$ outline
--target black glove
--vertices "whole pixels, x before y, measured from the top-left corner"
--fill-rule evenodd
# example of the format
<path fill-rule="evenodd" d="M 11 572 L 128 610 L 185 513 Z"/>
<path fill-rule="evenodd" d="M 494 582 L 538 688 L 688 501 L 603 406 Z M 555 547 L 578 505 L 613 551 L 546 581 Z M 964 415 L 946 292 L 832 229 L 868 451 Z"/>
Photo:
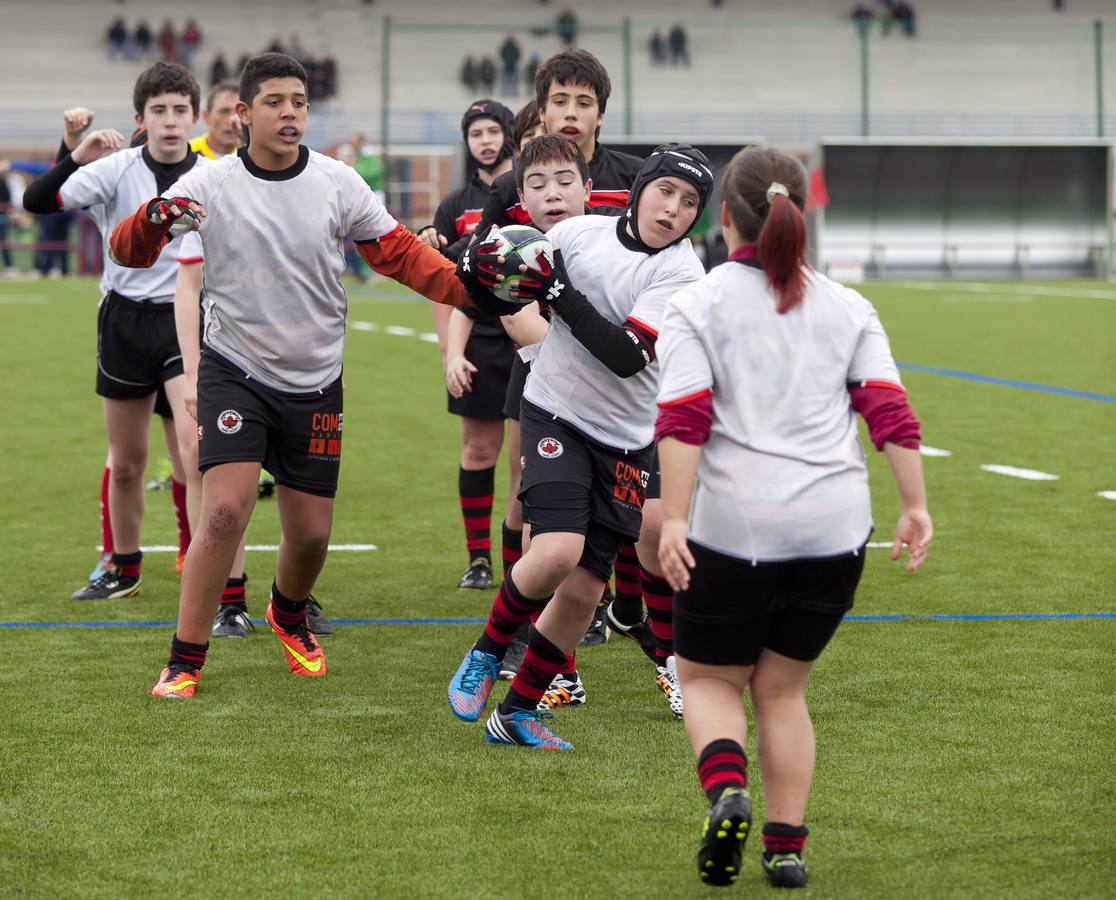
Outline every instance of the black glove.
<path fill-rule="evenodd" d="M 158 197 L 148 203 L 146 212 L 148 219 L 152 224 L 165 227 L 169 231 L 174 225 L 179 225 L 192 227 L 192 222 L 197 218 L 189 208 L 190 204 L 198 204 L 198 201 L 185 197 L 166 198 Z M 172 215 L 170 211 L 172 206 L 176 207 L 181 211 L 179 215 Z"/>
<path fill-rule="evenodd" d="M 495 252 L 496 244 L 485 239 L 480 239 L 465 249 L 457 261 L 456 272 L 474 306 L 484 314 L 494 316 L 512 315 L 523 309 L 522 305 L 507 302 L 494 295 L 490 290 L 498 284 L 498 267 L 500 256 Z"/>
<path fill-rule="evenodd" d="M 541 255 L 536 259 L 541 271 L 529 270 L 527 274 L 516 286 L 516 295 L 522 303 L 538 302 L 541 308 L 549 307 L 560 315 L 575 296 L 585 298 L 571 285 L 559 250 L 554 250 L 552 265 Z"/>

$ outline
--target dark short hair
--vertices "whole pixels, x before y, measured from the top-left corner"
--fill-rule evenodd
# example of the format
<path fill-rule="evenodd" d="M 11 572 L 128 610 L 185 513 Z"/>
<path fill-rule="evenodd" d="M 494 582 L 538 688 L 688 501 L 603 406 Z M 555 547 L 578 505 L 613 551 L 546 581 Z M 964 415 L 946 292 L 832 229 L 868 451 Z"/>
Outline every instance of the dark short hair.
<path fill-rule="evenodd" d="M 532 99 L 516 113 L 512 125 L 512 139 L 517 149 L 526 133 L 541 124 L 537 102 Z"/>
<path fill-rule="evenodd" d="M 607 71 L 598 59 L 586 50 L 575 48 L 561 51 L 553 55 L 540 65 L 535 75 L 536 102 L 540 111 L 544 108 L 550 89 L 554 83 L 566 85 L 583 84 L 590 86 L 596 94 L 599 114 L 603 115 L 611 92 L 611 82 Z"/>
<path fill-rule="evenodd" d="M 239 99 L 250 105 L 262 82 L 271 78 L 294 77 L 300 79 L 308 94 L 308 79 L 304 67 L 293 57 L 287 54 L 274 52 L 265 52 L 251 58 L 245 66 L 239 82 Z"/>
<path fill-rule="evenodd" d="M 207 97 L 206 110 L 208 112 L 212 111 L 217 96 L 222 93 L 227 92 L 232 92 L 239 95 L 239 87 L 235 82 L 229 81 L 221 81 L 212 87 Z"/>
<path fill-rule="evenodd" d="M 527 169 L 534 166 L 567 162 L 573 164 L 577 169 L 584 184 L 590 177 L 588 165 L 583 154 L 577 144 L 567 137 L 560 135 L 545 134 L 537 137 L 529 142 L 522 151 L 515 172 L 516 183 L 519 190 L 523 190 Z"/>
<path fill-rule="evenodd" d="M 189 96 L 194 114 L 198 115 L 200 104 L 200 89 L 197 82 L 189 70 L 179 64 L 159 61 L 144 70 L 137 79 L 134 87 L 133 100 L 135 111 L 142 116 L 147 101 L 152 97 L 168 93 L 182 94 Z"/>

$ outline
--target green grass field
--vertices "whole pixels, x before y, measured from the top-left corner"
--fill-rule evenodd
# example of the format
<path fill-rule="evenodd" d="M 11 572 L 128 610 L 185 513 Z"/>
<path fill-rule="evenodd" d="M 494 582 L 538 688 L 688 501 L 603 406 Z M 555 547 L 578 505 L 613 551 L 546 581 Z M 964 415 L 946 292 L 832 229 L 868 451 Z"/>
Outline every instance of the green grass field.
<path fill-rule="evenodd" d="M 91 605 L 68 600 L 94 563 L 104 439 L 94 384 L 96 284 L 78 281 L 0 284 L 0 376 L 4 390 L 0 485 L 3 507 L 0 623 L 56 623 L 75 627 L 0 629 L 0 698 L 6 747 L 0 758 L 0 896 L 106 897 L 299 895 L 370 897 L 706 897 L 691 862 L 704 806 L 685 736 L 654 685 L 653 671 L 635 647 L 615 641 L 579 654 L 590 702 L 558 715 L 556 729 L 578 748 L 571 754 L 545 754 L 486 746 L 482 726 L 459 723 L 446 708 L 445 687 L 478 624 L 349 624 L 327 641 L 330 675 L 322 680 L 294 679 L 266 628 L 243 642 L 214 641 L 197 701 L 171 704 L 146 695 L 165 659 L 171 627 L 80 627 L 77 622 L 165 622 L 174 618 L 178 593 L 172 553 L 149 553 L 140 597 Z M 872 549 L 855 609 L 818 666 L 809 692 L 819 744 L 807 851 L 815 897 L 1116 897 L 1116 666 L 1116 618 L 944 619 L 932 615 L 1116 613 L 1116 502 L 1097 493 L 1116 490 L 1116 405 L 907 370 L 903 376 L 924 425 L 924 443 L 953 454 L 924 460 L 938 537 L 926 567 L 911 577 Z M 457 422 L 446 413 L 436 345 L 384 327 L 431 331 L 429 311 L 392 285 L 353 289 L 351 322 L 347 351 L 346 438 L 333 541 L 377 544 L 375 552 L 331 554 L 317 591 L 331 617 L 357 619 L 480 618 L 491 597 L 454 589 L 466 561 L 456 498 Z M 986 287 L 869 285 L 899 361 L 1116 396 L 1116 286 L 1069 283 Z M 898 504 L 880 456 L 871 454 L 878 541 L 889 539 Z M 149 492 L 144 544 L 175 543 L 169 493 Z M 257 551 L 248 559 L 250 610 L 261 617 L 274 555 Z M 272 544 L 279 538 L 274 501 L 261 501 L 250 526 L 249 543 Z M 736 897 L 767 892 L 754 839 Z M 1027 481 L 981 470 L 988 463 L 1057 473 L 1057 481 Z M 153 462 L 162 452 L 162 434 L 153 431 Z M 753 795 L 763 791 L 753 765 Z"/>

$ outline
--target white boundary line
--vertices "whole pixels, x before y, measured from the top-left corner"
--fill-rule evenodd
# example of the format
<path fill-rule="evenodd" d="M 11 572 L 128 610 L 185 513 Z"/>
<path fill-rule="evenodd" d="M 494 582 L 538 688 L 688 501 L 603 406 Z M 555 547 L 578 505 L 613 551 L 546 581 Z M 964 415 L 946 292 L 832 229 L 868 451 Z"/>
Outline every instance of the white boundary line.
<path fill-rule="evenodd" d="M 1057 475 L 1036 470 L 1020 468 L 1012 466 L 993 464 L 979 466 L 982 470 L 1011 477 L 1027 480 L 1038 481 L 1048 481 L 1059 480 L 1059 476 Z"/>
<path fill-rule="evenodd" d="M 929 282 L 896 281 L 879 284 L 915 290 L 952 292 L 957 291 L 1002 295 L 1009 295 L 1055 297 L 1074 297 L 1094 299 L 1116 300 L 1116 291 L 1110 290 L 1032 285 L 989 284 L 976 282 Z"/>
<path fill-rule="evenodd" d="M 363 552 L 374 551 L 378 549 L 377 545 L 371 544 L 331 544 L 328 548 L 330 552 L 346 551 L 351 552 Z M 180 548 L 176 545 L 153 545 L 140 547 L 142 552 L 147 553 L 178 552 Z M 278 545 L 265 544 L 263 545 L 247 545 L 246 550 L 254 552 L 260 551 L 267 552 L 273 552 L 278 550 Z"/>
<path fill-rule="evenodd" d="M 1097 492 L 1097 496 L 1104 499 L 1112 500 L 1116 500 L 1116 491 L 1107 491 L 1103 491 Z"/>
<path fill-rule="evenodd" d="M 922 456 L 929 457 L 952 457 L 952 452 L 948 450 L 937 448 L 922 444 L 919 449 Z"/>

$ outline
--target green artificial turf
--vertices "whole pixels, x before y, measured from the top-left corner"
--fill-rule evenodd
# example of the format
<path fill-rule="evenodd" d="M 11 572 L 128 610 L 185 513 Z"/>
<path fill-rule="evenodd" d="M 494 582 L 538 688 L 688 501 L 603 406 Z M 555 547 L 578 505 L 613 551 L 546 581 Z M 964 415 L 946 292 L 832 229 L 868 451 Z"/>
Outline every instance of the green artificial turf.
<path fill-rule="evenodd" d="M 0 697 L 6 745 L 0 759 L 0 896 L 97 897 L 306 895 L 366 897 L 704 897 L 692 860 L 704 807 L 684 734 L 655 686 L 653 670 L 634 646 L 618 639 L 579 654 L 590 702 L 557 715 L 554 726 L 577 750 L 547 754 L 485 745 L 482 727 L 454 720 L 444 698 L 449 679 L 479 624 L 349 624 L 325 642 L 330 674 L 320 681 L 290 677 L 275 639 L 263 627 L 246 641 L 214 641 L 197 701 L 175 705 L 146 695 L 164 661 L 171 628 L 0 628 Z M 872 549 L 855 609 L 818 665 L 809 693 L 818 739 L 818 766 L 808 814 L 810 897 L 1111 897 L 1116 877 L 1112 746 L 1116 745 L 1116 619 L 934 619 L 929 615 L 1116 613 L 1116 503 L 1096 495 L 1116 488 L 1116 405 L 907 371 L 902 375 L 924 424 L 924 442 L 953 454 L 924 460 L 938 537 L 925 568 L 910 576 Z M 345 449 L 333 542 L 376 544 L 373 553 L 332 553 L 316 590 L 331 617 L 347 619 L 477 618 L 486 613 L 491 596 L 454 589 L 466 561 L 456 494 L 458 423 L 446 413 L 437 347 L 417 336 L 432 329 L 428 309 L 388 283 L 352 290 L 350 321 L 374 323 L 376 330 L 351 328 L 347 345 Z M 67 599 L 94 563 L 105 439 L 93 390 L 96 285 L 77 281 L 0 284 L 0 382 L 3 386 L 0 623 L 172 621 L 178 599 L 172 553 L 148 553 L 139 598 L 81 605 Z M 1061 297 L 1009 284 L 982 292 L 867 285 L 900 361 L 1116 395 L 1116 287 L 1077 282 Z M 889 539 L 898 506 L 886 467 L 874 451 L 870 459 L 878 542 Z M 144 544 L 174 544 L 174 520 L 168 492 L 149 492 Z M 260 618 L 275 555 L 256 551 L 248 559 L 250 611 Z M 249 543 L 274 544 L 279 536 L 274 500 L 262 500 L 249 527 Z M 766 893 L 754 837 L 741 880 L 726 896 Z M 991 462 L 1059 474 L 1058 481 L 1025 481 L 980 470 Z M 752 765 L 757 825 L 763 822 L 762 781 Z M 494 524 L 497 537 L 506 481 L 500 469 Z M 164 451 L 156 428 L 150 468 Z M 415 329 L 416 335 L 388 334 L 386 325 Z"/>

